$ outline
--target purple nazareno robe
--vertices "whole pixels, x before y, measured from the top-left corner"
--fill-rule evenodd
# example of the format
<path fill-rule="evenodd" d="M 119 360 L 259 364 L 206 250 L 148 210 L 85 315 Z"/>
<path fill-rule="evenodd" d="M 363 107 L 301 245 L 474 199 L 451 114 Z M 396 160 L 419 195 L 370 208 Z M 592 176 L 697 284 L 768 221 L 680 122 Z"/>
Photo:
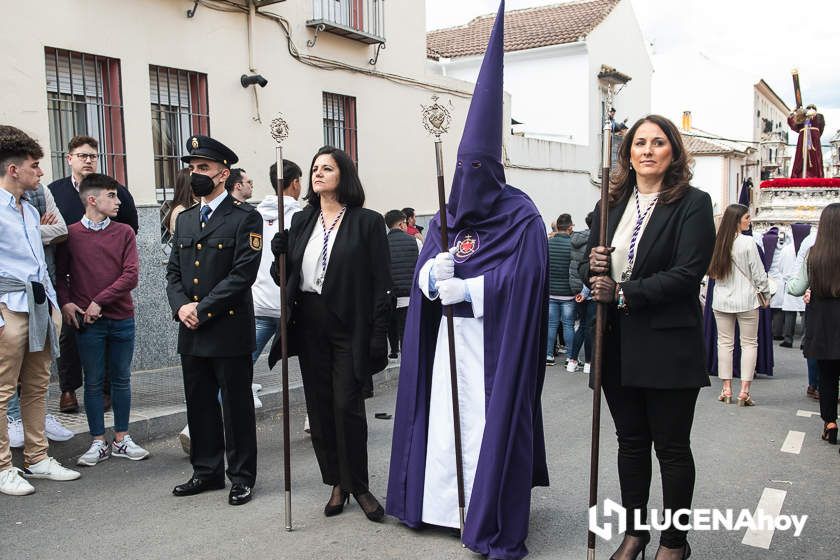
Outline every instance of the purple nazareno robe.
<path fill-rule="evenodd" d="M 483 276 L 483 339 L 475 342 L 483 345 L 485 422 L 461 541 L 471 550 L 492 558 L 519 559 L 527 554 L 525 542 L 528 532 L 531 488 L 548 484 L 540 397 L 545 374 L 545 349 L 547 334 L 547 241 L 544 223 L 530 197 L 506 183 L 501 157 L 503 121 L 503 46 L 504 4 L 502 0 L 478 79 L 459 148 L 453 184 L 446 208 L 449 245 L 458 248 L 455 258 L 455 277 L 465 279 Z M 439 300 L 428 300 L 419 289 L 417 275 L 425 263 L 450 247 L 442 247 L 439 214 L 430 222 L 426 239 L 417 263 L 406 321 L 396 405 L 386 511 L 413 529 L 422 525 L 423 503 L 433 364 L 443 311 Z M 473 317 L 470 303 L 454 305 L 455 316 Z"/>

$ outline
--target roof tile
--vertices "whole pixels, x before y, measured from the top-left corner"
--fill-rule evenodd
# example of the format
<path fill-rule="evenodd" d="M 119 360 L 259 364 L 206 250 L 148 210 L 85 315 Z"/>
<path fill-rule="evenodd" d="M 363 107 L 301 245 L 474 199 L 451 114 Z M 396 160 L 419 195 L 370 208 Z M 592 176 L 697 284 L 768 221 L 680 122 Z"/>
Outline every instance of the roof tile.
<path fill-rule="evenodd" d="M 509 11 L 505 15 L 505 51 L 509 52 L 575 42 L 589 34 L 614 8 L 621 0 L 578 0 L 560 4 Z M 434 59 L 443 58 L 452 58 L 484 54 L 495 19 L 495 14 L 488 14 L 475 18 L 463 26 L 430 31 L 427 35 L 427 56 Z"/>

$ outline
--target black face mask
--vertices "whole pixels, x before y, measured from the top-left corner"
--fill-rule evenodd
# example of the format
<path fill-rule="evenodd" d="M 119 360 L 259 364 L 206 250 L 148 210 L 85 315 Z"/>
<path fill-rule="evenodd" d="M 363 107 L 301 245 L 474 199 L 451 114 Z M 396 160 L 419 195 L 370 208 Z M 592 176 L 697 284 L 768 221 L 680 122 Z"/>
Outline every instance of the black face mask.
<path fill-rule="evenodd" d="M 218 173 L 212 177 L 207 176 L 199 173 L 192 173 L 190 179 L 191 188 L 194 194 L 199 197 L 203 197 L 209 195 L 215 187 L 215 184 L 213 180 L 218 174 Z"/>

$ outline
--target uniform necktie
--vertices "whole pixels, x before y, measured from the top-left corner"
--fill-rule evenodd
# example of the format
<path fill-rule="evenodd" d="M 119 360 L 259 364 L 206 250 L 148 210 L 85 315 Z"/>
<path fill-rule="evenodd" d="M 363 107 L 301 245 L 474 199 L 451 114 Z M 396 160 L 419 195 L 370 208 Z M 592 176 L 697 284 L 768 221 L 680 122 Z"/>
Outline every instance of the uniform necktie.
<path fill-rule="evenodd" d="M 212 211 L 209 205 L 205 205 L 200 209 L 201 222 L 202 228 L 209 221 L 209 217 Z"/>

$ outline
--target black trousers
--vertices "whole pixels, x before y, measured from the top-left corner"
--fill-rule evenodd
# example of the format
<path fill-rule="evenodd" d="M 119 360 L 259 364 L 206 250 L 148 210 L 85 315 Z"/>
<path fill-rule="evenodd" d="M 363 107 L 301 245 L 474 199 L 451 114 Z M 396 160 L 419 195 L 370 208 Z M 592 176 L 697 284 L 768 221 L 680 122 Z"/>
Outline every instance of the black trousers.
<path fill-rule="evenodd" d="M 402 342 L 407 312 L 407 307 L 398 308 L 394 305 L 391 312 L 389 322 L 387 334 L 391 353 L 398 353 L 402 347 Z"/>
<path fill-rule="evenodd" d="M 257 448 L 254 406 L 251 385 L 253 378 L 253 366 L 250 354 L 244 356 L 212 358 L 181 355 L 185 394 L 187 403 L 187 414 L 191 443 L 190 457 L 195 477 L 200 479 L 223 480 L 225 475 L 225 453 L 227 457 L 227 474 L 231 482 L 254 486 L 257 466 Z M 218 402 L 219 389 L 222 396 L 222 407 Z"/>
<path fill-rule="evenodd" d="M 783 338 L 784 322 L 784 313 L 781 308 L 772 308 L 772 335 L 774 339 L 778 339 Z"/>
<path fill-rule="evenodd" d="M 826 422 L 836 422 L 838 417 L 837 411 L 838 405 L 838 389 L 840 386 L 840 360 L 818 360 L 820 370 L 819 385 L 820 407 L 821 418 Z"/>
<path fill-rule="evenodd" d="M 792 344 L 794 338 L 798 312 L 794 311 L 783 311 L 784 319 L 783 334 L 784 342 Z"/>
<path fill-rule="evenodd" d="M 305 293 L 300 296 L 295 312 L 300 330 L 297 334 L 299 357 L 313 445 L 324 484 L 340 485 L 342 490 L 361 494 L 368 490 L 367 424 L 362 385 L 354 376 L 351 333 L 328 309 L 320 295 Z"/>
<path fill-rule="evenodd" d="M 63 323 L 59 336 L 60 356 L 57 360 L 57 366 L 60 389 L 63 392 L 74 392 L 83 385 L 83 376 L 81 364 L 76 343 L 76 332 L 74 328 L 67 323 Z M 106 368 L 103 389 L 103 394 L 110 396 L 110 377 L 106 363 Z"/>
<path fill-rule="evenodd" d="M 616 427 L 618 439 L 618 469 L 623 506 L 629 511 L 627 534 L 638 536 L 647 531 L 636 530 L 634 510 L 640 510 L 640 521 L 646 522 L 652 474 L 651 445 L 655 449 L 661 470 L 664 508 L 674 511 L 691 507 L 695 478 L 695 467 L 690 446 L 690 436 L 699 389 L 645 389 L 622 387 L 616 375 L 605 375 L 603 385 L 605 396 Z M 660 543 L 668 548 L 680 548 L 685 544 L 687 533 L 671 527 L 662 533 Z"/>

